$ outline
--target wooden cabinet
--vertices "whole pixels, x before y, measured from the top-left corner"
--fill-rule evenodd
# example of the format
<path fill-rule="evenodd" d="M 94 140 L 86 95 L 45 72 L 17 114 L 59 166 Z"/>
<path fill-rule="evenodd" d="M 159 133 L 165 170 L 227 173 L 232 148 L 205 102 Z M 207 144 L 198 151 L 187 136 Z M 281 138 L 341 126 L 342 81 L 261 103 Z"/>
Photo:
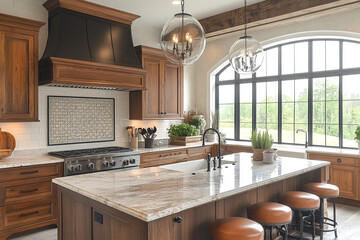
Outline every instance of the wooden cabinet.
<path fill-rule="evenodd" d="M 29 230 L 49 225 L 56 224 L 57 214 L 57 202 L 55 185 L 52 184 L 52 179 L 63 175 L 63 168 L 62 164 L 47 164 L 42 165 L 4 169 L 0 169 L 0 240 L 5 239 L 15 233 Z"/>
<path fill-rule="evenodd" d="M 211 153 L 213 157 L 213 146 L 205 146 L 203 147 L 199 147 L 185 148 L 177 150 L 173 150 L 150 153 L 141 154 L 140 161 L 140 166 L 141 168 L 158 166 L 175 163 L 193 160 L 203 159 L 207 157 L 208 153 Z"/>
<path fill-rule="evenodd" d="M 335 185 L 339 187 L 340 191 L 340 197 L 343 198 L 355 200 L 359 200 L 359 188 L 360 186 L 358 182 L 359 180 L 359 161 L 360 161 L 359 157 L 353 157 L 348 155 L 344 155 L 321 153 L 308 153 L 308 159 L 328 161 L 331 162 L 330 171 L 330 183 Z"/>
<path fill-rule="evenodd" d="M 41 26 L 46 23 L 16 17 L 2 14 L 0 14 L 0 103 L 0 122 L 24 121 L 38 121 L 38 33 Z"/>
<path fill-rule="evenodd" d="M 130 102 L 129 113 L 130 119 L 181 119 L 183 110 L 183 67 L 178 65 L 173 64 L 167 61 L 161 50 L 143 46 L 139 46 L 135 48 L 144 68 L 147 72 L 145 85 L 147 90 L 141 91 L 132 91 L 129 96 Z"/>

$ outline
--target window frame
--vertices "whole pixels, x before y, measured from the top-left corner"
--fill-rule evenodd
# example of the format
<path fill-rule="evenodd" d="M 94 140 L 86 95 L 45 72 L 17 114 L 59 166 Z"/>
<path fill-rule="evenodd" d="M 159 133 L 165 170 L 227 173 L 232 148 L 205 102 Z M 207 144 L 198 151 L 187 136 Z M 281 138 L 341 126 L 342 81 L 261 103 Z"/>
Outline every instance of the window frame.
<path fill-rule="evenodd" d="M 233 79 L 219 81 L 220 75 L 224 71 L 229 67 L 231 67 L 229 62 L 215 74 L 215 109 L 217 113 L 219 110 L 219 85 L 234 85 L 235 92 L 234 97 L 234 138 L 227 138 L 228 140 L 243 141 L 251 141 L 240 139 L 240 99 L 239 88 L 241 84 L 248 83 L 252 83 L 252 130 L 256 129 L 256 83 L 265 82 L 278 81 L 278 139 L 277 143 L 283 143 L 282 138 L 282 81 L 308 79 L 308 138 L 309 146 L 317 146 L 333 148 L 340 148 L 355 149 L 353 148 L 343 146 L 343 90 L 343 76 L 360 74 L 360 67 L 357 68 L 343 69 L 343 48 L 344 42 L 350 42 L 360 44 L 360 39 L 359 41 L 347 39 L 331 38 L 312 38 L 286 42 L 268 47 L 263 50 L 266 51 L 274 48 L 278 48 L 278 75 L 261 77 L 256 77 L 256 73 L 252 74 L 252 78 L 241 79 L 239 74 L 236 71 Z M 326 78 L 328 77 L 339 77 L 339 124 L 339 146 L 313 145 L 313 78 Z M 302 73 L 286 74 L 282 75 L 282 46 L 299 43 L 308 41 L 308 72 Z M 333 70 L 313 71 L 313 41 L 339 41 L 339 69 Z M 292 143 L 284 143 L 284 144 L 297 145 L 302 145 L 304 144 Z"/>

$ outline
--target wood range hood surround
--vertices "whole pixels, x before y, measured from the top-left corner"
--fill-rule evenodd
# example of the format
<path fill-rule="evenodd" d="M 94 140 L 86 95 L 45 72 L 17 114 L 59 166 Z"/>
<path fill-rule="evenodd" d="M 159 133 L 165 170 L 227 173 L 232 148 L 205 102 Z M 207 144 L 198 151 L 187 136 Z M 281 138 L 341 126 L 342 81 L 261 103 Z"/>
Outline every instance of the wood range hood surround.
<path fill-rule="evenodd" d="M 48 0 L 42 5 L 49 11 L 49 28 L 48 39 L 45 51 L 39 63 L 39 85 L 44 85 L 64 87 L 95 88 L 99 89 L 122 90 L 145 90 L 146 71 L 143 68 L 136 54 L 133 44 L 131 32 L 131 23 L 140 16 L 80 0 Z"/>

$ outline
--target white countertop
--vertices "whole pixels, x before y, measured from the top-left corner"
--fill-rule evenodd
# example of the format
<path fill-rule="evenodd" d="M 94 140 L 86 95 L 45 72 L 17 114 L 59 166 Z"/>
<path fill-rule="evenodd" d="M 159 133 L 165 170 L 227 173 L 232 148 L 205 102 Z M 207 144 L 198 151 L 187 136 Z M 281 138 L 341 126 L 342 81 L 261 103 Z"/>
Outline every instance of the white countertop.
<path fill-rule="evenodd" d="M 20 156 L 14 155 L 7 158 L 3 159 L 0 160 L 0 169 L 29 166 L 47 164 L 56 163 L 60 163 L 64 162 L 64 159 L 59 158 L 47 155 L 46 154 L 38 155 L 34 154 L 36 155 Z"/>
<path fill-rule="evenodd" d="M 239 153 L 225 156 L 224 161 L 234 161 L 235 165 L 229 164 L 223 165 L 223 169 L 219 169 L 209 172 L 202 170 L 196 171 L 196 175 L 166 169 L 159 167 L 131 170 L 122 172 L 112 171 L 59 178 L 53 180 L 53 182 L 61 186 L 76 192 L 147 222 L 155 220 L 178 212 L 255 188 L 291 177 L 323 167 L 330 164 L 330 162 L 280 157 L 274 164 L 264 164 L 261 162 L 253 162 L 251 158 L 252 154 L 246 153 Z"/>

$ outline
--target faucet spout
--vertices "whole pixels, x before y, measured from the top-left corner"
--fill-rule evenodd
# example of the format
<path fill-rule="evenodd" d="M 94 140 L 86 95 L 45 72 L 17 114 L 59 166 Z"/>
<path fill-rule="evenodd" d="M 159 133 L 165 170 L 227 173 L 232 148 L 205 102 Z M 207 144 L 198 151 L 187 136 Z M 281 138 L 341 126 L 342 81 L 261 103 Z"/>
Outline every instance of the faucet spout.
<path fill-rule="evenodd" d="M 296 132 L 297 133 L 301 132 L 305 133 L 305 148 L 308 148 L 308 134 L 305 130 L 301 129 L 297 129 Z"/>
<path fill-rule="evenodd" d="M 219 161 L 218 168 L 221 168 L 221 161 L 222 157 L 221 150 L 221 138 L 220 134 L 217 129 L 211 128 L 209 128 L 205 130 L 202 137 L 202 146 L 205 146 L 205 136 L 208 131 L 213 131 L 217 133 L 218 137 L 218 149 L 219 147 L 218 153 L 218 157 Z"/>

